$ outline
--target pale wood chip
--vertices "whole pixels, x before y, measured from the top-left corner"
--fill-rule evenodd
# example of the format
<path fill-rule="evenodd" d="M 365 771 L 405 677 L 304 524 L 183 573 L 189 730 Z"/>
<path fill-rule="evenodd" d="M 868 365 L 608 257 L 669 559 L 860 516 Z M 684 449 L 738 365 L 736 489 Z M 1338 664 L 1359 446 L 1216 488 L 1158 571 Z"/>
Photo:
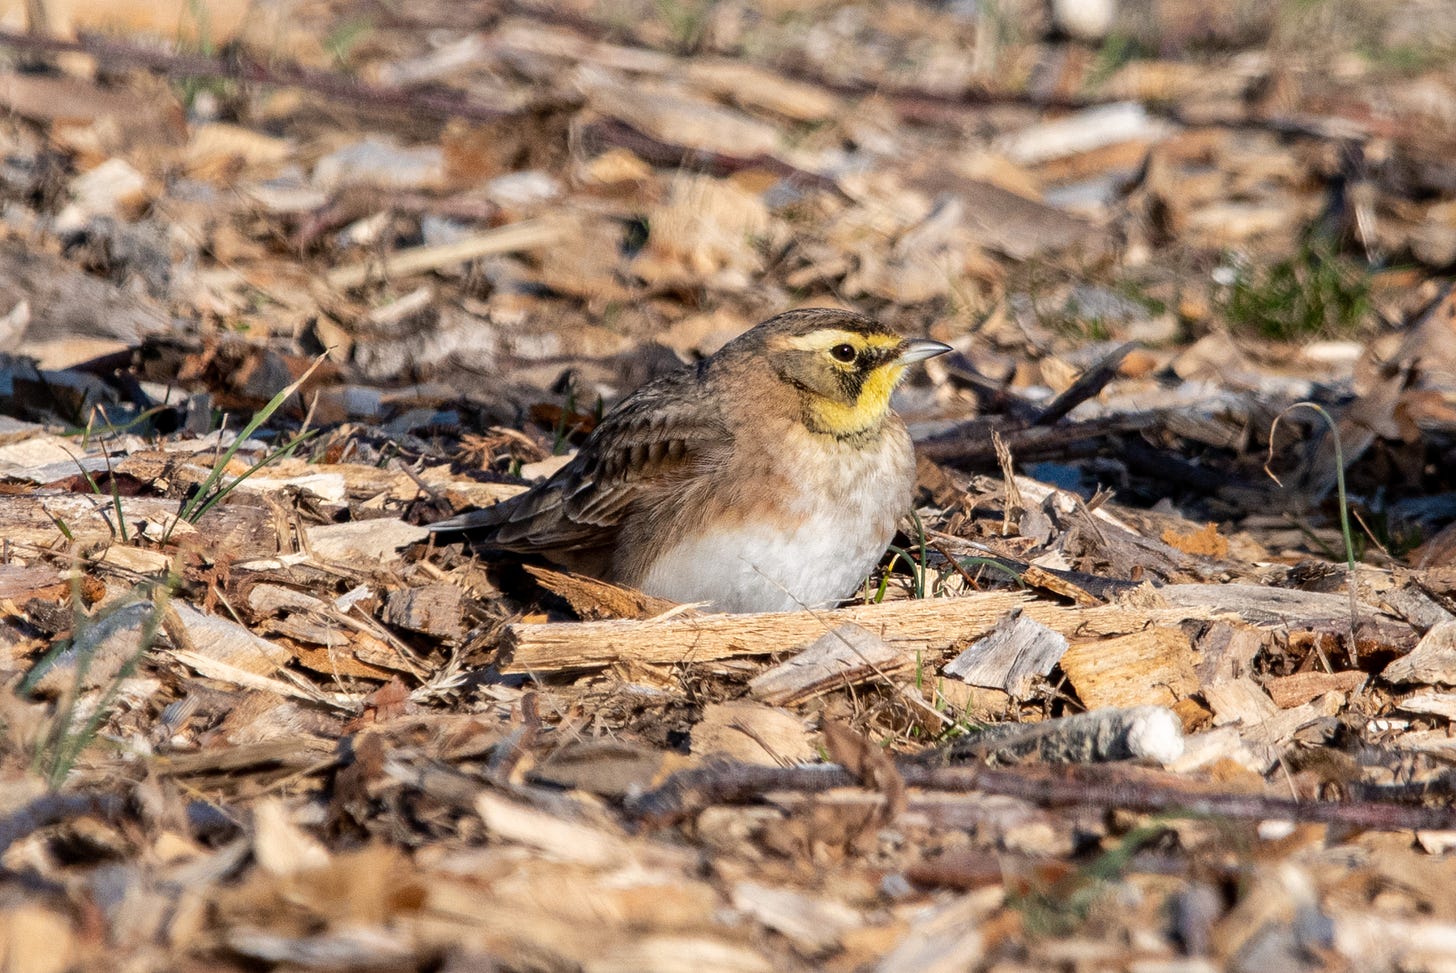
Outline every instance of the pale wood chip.
<path fill-rule="evenodd" d="M 749 690 L 755 696 L 771 704 L 782 705 L 798 702 L 829 691 L 880 678 L 909 666 L 914 661 L 872 632 L 858 625 L 843 624 L 824 634 L 793 657 L 750 681 Z"/>
<path fill-rule="evenodd" d="M 696 756 L 729 758 L 739 762 L 785 766 L 814 759 L 816 751 L 803 719 L 783 709 L 747 700 L 706 705 L 701 718 L 691 731 L 691 752 Z"/>
<path fill-rule="evenodd" d="M 1048 675 L 1068 649 L 1066 637 L 1015 611 L 1005 619 L 989 634 L 971 645 L 945 666 L 942 671 L 971 685 L 1004 690 L 1014 696 L 1025 696 L 1029 692 L 1033 678 Z"/>
<path fill-rule="evenodd" d="M 1199 687 L 1194 667 L 1196 658 L 1185 631 L 1176 628 L 1156 627 L 1109 639 L 1075 641 L 1061 659 L 1061 666 L 1078 695 L 1089 708 L 1134 706 L 1146 704 L 1169 706 L 1197 691 Z"/>
<path fill-rule="evenodd" d="M 1398 684 L 1417 683 L 1450 686 L 1456 685 L 1456 622 L 1444 622 L 1431 629 L 1425 634 L 1412 652 L 1391 662 L 1381 673 L 1381 677 L 1389 682 Z"/>

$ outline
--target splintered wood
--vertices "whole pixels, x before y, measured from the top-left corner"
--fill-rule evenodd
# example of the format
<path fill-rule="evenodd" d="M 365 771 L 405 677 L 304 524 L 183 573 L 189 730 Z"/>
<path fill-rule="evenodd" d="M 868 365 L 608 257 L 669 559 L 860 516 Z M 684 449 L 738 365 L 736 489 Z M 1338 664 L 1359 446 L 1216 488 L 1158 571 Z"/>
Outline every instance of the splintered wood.
<path fill-rule="evenodd" d="M 851 686 L 875 678 L 887 679 L 912 665 L 912 659 L 873 633 L 854 623 L 844 623 L 825 633 L 801 652 L 757 676 L 748 683 L 750 693 L 768 703 L 782 705 L 798 702 L 834 689 Z"/>
<path fill-rule="evenodd" d="M 626 656 L 640 662 L 667 664 L 708 661 L 789 651 L 848 623 L 862 627 L 896 649 L 905 659 L 932 646 L 941 648 L 985 633 L 1013 608 L 1022 606 L 1029 616 L 1052 626 L 1058 617 L 1065 626 L 1080 624 L 1055 606 L 1037 603 L 1029 596 L 1017 593 L 997 593 L 940 601 L 899 601 L 878 606 L 862 606 L 823 612 L 795 612 L 748 615 L 706 615 L 655 622 L 612 621 L 542 625 L 514 624 L 507 629 L 502 672 L 544 672 L 604 666 Z M 1095 620 L 1125 632 L 1146 623 L 1147 616 L 1136 612 L 1121 617 L 1115 611 Z"/>
<path fill-rule="evenodd" d="M 974 643 L 944 667 L 945 674 L 961 679 L 970 685 L 1001 689 L 1014 696 L 1027 695 L 1033 678 L 1047 675 L 1062 658 L 1068 647 L 1067 639 L 1061 634 L 1022 615 L 1021 611 L 1014 611 L 1007 616 L 984 638 Z"/>
<path fill-rule="evenodd" d="M 1148 654 L 1159 659 L 1178 638 L 1186 650 L 1187 638 L 1171 630 L 1142 635 L 1148 629 L 1202 619 L 1238 616 L 1265 627 L 1324 627 L 1338 620 L 1335 604 L 1349 605 L 1338 596 L 1293 592 L 1268 593 L 1252 586 L 1180 585 L 1161 589 L 1165 595 L 1180 590 L 1177 607 L 1138 607 L 1130 603 L 1068 608 L 1014 592 L 976 594 L 947 599 L 901 601 L 827 611 L 678 617 L 657 621 L 617 620 L 579 623 L 513 624 L 506 629 L 500 666 L 503 672 L 546 672 L 601 667 L 626 658 L 651 665 L 702 662 L 788 651 L 849 622 L 872 632 L 906 659 L 929 650 L 942 651 L 958 643 L 986 636 L 1012 609 L 1067 639 L 1083 641 L 1090 668 L 1083 670 L 1096 684 L 1108 677 L 1129 688 L 1140 679 L 1135 660 Z M 1155 663 L 1150 673 L 1174 687 L 1188 688 L 1189 658 L 1178 662 Z M 1100 643 L 1087 637 L 1127 636 L 1109 648 L 1123 663 L 1095 663 Z M 1371 616 L 1388 618 L 1369 606 L 1362 606 Z M 1093 671 L 1115 671 L 1111 676 L 1092 675 Z M 1156 696 L 1158 683 L 1143 688 Z"/>

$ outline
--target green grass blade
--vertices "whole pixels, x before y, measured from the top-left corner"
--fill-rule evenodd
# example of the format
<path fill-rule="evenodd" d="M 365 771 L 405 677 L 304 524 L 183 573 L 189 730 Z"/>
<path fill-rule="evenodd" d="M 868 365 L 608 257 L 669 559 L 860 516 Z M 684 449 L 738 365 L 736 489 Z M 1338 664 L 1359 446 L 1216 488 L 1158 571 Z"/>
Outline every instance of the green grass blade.
<path fill-rule="evenodd" d="M 178 520 L 194 523 L 200 517 L 199 508 L 210 501 L 212 492 L 225 473 L 225 469 L 233 457 L 253 433 L 264 423 L 291 397 L 297 392 L 324 360 L 326 356 L 320 355 L 306 371 L 297 380 L 278 392 L 263 408 L 256 413 L 227 449 L 215 462 L 209 475 L 179 512 Z M 170 529 L 164 539 L 170 539 Z"/>

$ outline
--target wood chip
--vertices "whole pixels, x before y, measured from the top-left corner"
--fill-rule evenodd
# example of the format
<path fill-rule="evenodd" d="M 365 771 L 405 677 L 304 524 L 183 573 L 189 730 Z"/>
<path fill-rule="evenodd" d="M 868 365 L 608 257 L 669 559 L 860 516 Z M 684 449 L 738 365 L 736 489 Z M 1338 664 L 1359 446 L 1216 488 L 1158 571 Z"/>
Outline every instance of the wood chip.
<path fill-rule="evenodd" d="M 747 700 L 706 705 L 702 717 L 691 730 L 691 751 L 695 756 L 728 758 L 739 762 L 785 766 L 815 759 L 816 750 L 804 720 L 784 709 Z"/>
<path fill-rule="evenodd" d="M 1157 627 L 1111 639 L 1074 641 L 1061 660 L 1061 666 L 1084 704 L 1090 708 L 1153 705 L 1170 706 L 1199 689 L 1194 667 L 1196 660 L 1187 635 L 1181 629 Z"/>
<path fill-rule="evenodd" d="M 733 907 L 740 912 L 752 917 L 784 936 L 798 948 L 811 955 L 821 954 L 837 947 L 846 932 L 863 924 L 864 918 L 859 912 L 839 903 L 791 889 L 773 887 L 750 881 L 742 881 L 733 886 L 731 897 Z"/>
<path fill-rule="evenodd" d="M 1064 636 L 1024 616 L 1019 612 L 1014 612 L 996 626 L 990 634 L 974 643 L 944 667 L 944 674 L 958 678 L 970 685 L 1001 689 L 1016 697 L 1028 694 L 1033 679 L 1049 674 L 1067 650 L 1068 642 Z"/>
<path fill-rule="evenodd" d="M 457 641 L 465 634 L 465 626 L 462 617 L 464 594 L 459 587 L 445 582 L 390 591 L 385 600 L 385 618 L 390 624 L 449 641 Z"/>
<path fill-rule="evenodd" d="M 1401 700 L 1398 705 L 1401 710 L 1413 713 L 1438 716 L 1450 720 L 1456 721 L 1456 693 L 1430 692 L 1418 692 Z"/>
<path fill-rule="evenodd" d="M 61 600 L 68 596 L 70 587 L 55 569 L 45 565 L 28 566 L 14 563 L 0 565 L 0 600 L 6 599 L 22 602 L 34 598 L 49 600 Z"/>
<path fill-rule="evenodd" d="M 1399 684 L 1414 683 L 1456 686 L 1456 622 L 1443 622 L 1426 633 L 1412 652 L 1391 662 L 1381 673 L 1381 677 L 1389 682 Z"/>
<path fill-rule="evenodd" d="M 957 973 L 978 962 L 987 946 L 981 924 L 1001 890 L 996 888 L 966 895 L 921 909 L 914 917 L 904 939 L 875 966 L 875 973 Z"/>
<path fill-rule="evenodd" d="M 270 676 L 291 658 L 287 650 L 254 634 L 235 622 L 216 616 L 205 614 L 183 602 L 172 602 L 164 616 L 164 626 L 168 636 L 179 649 L 222 663 L 231 668 L 255 675 Z"/>
<path fill-rule="evenodd" d="M 322 561 L 343 564 L 378 563 L 393 559 L 397 550 L 423 540 L 430 534 L 426 528 L 415 526 L 396 519 L 378 519 L 312 527 L 307 529 L 308 548 L 312 555 Z"/>
<path fill-rule="evenodd" d="M 54 656 L 43 658 L 32 675 L 34 691 L 47 696 L 70 692 L 85 692 L 111 684 L 129 664 L 135 666 L 143 652 L 151 647 L 151 636 L 155 635 L 156 609 L 152 602 L 141 601 L 117 606 L 99 613 L 68 647 Z"/>
<path fill-rule="evenodd" d="M 330 855 L 323 845 L 296 826 L 291 819 L 282 802 L 273 798 L 261 800 L 254 809 L 252 849 L 260 867 L 272 875 L 283 877 L 325 867 L 330 863 Z"/>
<path fill-rule="evenodd" d="M 1359 690 L 1369 678 L 1365 673 L 1356 670 L 1334 673 L 1306 672 L 1265 680 L 1264 687 L 1277 707 L 1283 709 L 1305 704 L 1328 692 L 1335 692 L 1346 696 Z"/>
<path fill-rule="evenodd" d="M 526 565 L 526 571 L 548 590 L 564 598 L 578 616 L 585 620 L 598 620 L 619 618 L 636 619 L 654 618 L 672 612 L 692 611 L 669 601 L 596 579 L 552 570 L 533 565 Z"/>
<path fill-rule="evenodd" d="M 374 259 L 340 267 L 328 273 L 325 279 L 330 286 L 339 290 L 347 290 L 361 285 L 374 278 L 398 279 L 499 254 L 533 250 L 549 246 L 560 240 L 560 229 L 548 223 L 524 222 L 482 232 L 466 239 L 446 244 L 428 245 L 396 252 L 384 261 Z"/>
<path fill-rule="evenodd" d="M 872 632 L 856 624 L 843 624 L 824 634 L 792 658 L 754 678 L 749 684 L 749 690 L 756 697 L 774 705 L 785 705 L 801 701 L 834 689 L 846 687 L 884 677 L 908 667 L 913 660 Z"/>

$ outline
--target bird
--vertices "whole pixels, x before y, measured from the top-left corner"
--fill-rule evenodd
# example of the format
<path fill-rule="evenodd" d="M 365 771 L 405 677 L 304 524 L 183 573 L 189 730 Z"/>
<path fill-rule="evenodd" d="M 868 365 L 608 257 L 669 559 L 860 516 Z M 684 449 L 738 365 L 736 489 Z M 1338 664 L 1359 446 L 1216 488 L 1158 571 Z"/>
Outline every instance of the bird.
<path fill-rule="evenodd" d="M 902 516 L 911 510 L 916 466 L 910 436 L 891 406 L 891 395 L 910 365 L 950 351 L 950 346 L 930 339 L 908 339 L 866 315 L 842 309 L 808 308 L 784 312 L 747 330 L 707 357 L 640 386 L 603 417 L 573 458 L 543 482 L 503 502 L 429 525 L 436 534 L 463 534 L 475 549 L 538 554 L 568 570 L 640 590 L 647 594 L 720 612 L 762 612 L 832 607 L 852 595 L 885 553 Z"/>

